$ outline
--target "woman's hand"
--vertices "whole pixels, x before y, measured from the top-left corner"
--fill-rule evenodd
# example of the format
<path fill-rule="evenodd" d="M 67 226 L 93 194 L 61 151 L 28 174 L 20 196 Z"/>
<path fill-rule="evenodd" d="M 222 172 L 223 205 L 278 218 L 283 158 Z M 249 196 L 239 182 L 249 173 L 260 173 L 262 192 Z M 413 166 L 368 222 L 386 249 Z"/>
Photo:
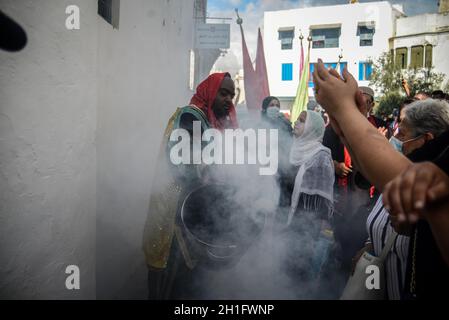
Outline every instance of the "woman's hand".
<path fill-rule="evenodd" d="M 340 90 L 338 89 L 332 89 L 332 84 L 339 85 L 347 85 L 347 81 L 343 79 L 335 69 L 326 70 L 321 59 L 319 59 L 318 66 L 314 73 L 315 97 L 318 103 L 327 111 L 330 124 L 335 132 L 343 143 L 347 145 L 343 132 L 340 127 L 333 114 L 327 110 L 330 108 L 335 111 L 332 104 L 340 99 L 336 97 L 333 90 Z M 354 95 L 352 97 L 350 105 L 355 104 L 360 113 L 361 113 L 365 116 L 367 112 L 366 109 L 366 104 L 362 92 L 358 88 L 357 83 L 345 67 L 343 74 L 346 79 L 350 79 L 350 86 L 356 88 Z M 319 70 L 320 75 L 326 77 L 328 82 L 327 84 L 316 78 L 316 74 Z M 320 88 L 319 82 L 321 82 L 322 87 Z M 343 102 L 343 109 L 345 106 Z"/>
<path fill-rule="evenodd" d="M 352 167 L 348 167 L 344 164 L 346 163 L 339 163 L 334 161 L 335 171 L 336 175 L 340 177 L 347 177 L 349 173 L 353 172 L 352 171 Z"/>
<path fill-rule="evenodd" d="M 410 236 L 412 232 L 413 228 L 413 226 L 407 222 L 401 222 L 399 221 L 397 216 L 393 215 L 391 215 L 389 216 L 391 224 L 393 228 L 398 234 L 406 236 Z"/>
<path fill-rule="evenodd" d="M 343 79 L 339 76 L 338 72 L 333 69 L 327 71 L 321 59 L 319 59 L 318 63 L 313 75 L 314 76 L 315 96 L 318 103 L 323 106 L 331 118 L 335 118 L 338 112 L 357 112 L 357 107 L 355 102 L 358 92 L 358 86 L 356 81 L 346 68 L 343 71 Z"/>
<path fill-rule="evenodd" d="M 437 166 L 430 162 L 410 165 L 403 173 L 386 185 L 383 194 L 383 199 L 386 209 L 390 211 L 390 214 L 396 225 L 395 229 L 399 229 L 406 228 L 408 224 L 414 225 L 419 219 L 425 219 L 429 224 L 434 238 L 444 261 L 449 265 L 449 177 Z"/>
<path fill-rule="evenodd" d="M 383 192 L 383 201 L 386 208 L 392 216 L 397 216 L 397 224 L 415 223 L 421 218 L 425 218 L 425 207 L 440 200 L 449 199 L 449 178 L 441 169 L 431 162 L 425 162 L 412 165 L 396 178 L 386 185 Z"/>

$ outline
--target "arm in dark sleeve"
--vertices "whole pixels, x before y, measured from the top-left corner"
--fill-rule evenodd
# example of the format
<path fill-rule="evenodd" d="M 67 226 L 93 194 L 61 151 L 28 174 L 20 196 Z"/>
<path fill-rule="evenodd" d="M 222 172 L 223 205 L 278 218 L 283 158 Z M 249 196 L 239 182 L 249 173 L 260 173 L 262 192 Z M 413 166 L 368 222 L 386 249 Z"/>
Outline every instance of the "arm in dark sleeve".
<path fill-rule="evenodd" d="M 195 121 L 199 121 L 193 114 L 189 113 L 183 113 L 181 116 L 180 121 L 180 125 L 179 125 L 181 129 L 184 129 L 188 131 L 192 139 L 193 135 L 193 122 Z"/>
<path fill-rule="evenodd" d="M 340 140 L 338 136 L 332 128 L 331 126 L 328 126 L 325 131 L 324 137 L 323 140 L 323 145 L 331 150 L 332 158 L 334 160 L 338 162 L 344 162 L 344 147 Z"/>
<path fill-rule="evenodd" d="M 188 131 L 190 138 L 190 156 L 191 164 L 183 164 L 176 166 L 177 178 L 183 180 L 185 184 L 197 184 L 201 179 L 201 165 L 193 164 L 193 129 L 194 121 L 200 122 L 197 117 L 190 113 L 186 112 L 186 113 L 181 114 L 179 122 L 179 128 L 183 129 Z M 203 129 L 201 126 L 201 136 L 203 133 Z"/>

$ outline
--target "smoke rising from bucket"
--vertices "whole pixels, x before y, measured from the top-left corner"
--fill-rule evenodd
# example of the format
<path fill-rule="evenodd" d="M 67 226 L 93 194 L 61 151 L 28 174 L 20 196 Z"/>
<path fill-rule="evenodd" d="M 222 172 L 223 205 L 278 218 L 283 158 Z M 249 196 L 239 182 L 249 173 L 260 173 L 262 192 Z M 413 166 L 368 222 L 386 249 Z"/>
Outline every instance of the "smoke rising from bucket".
<path fill-rule="evenodd" d="M 200 270 L 192 286 L 197 288 L 194 299 L 317 299 L 331 297 L 338 297 L 338 293 L 329 291 L 330 286 L 325 288 L 320 283 L 317 272 L 313 267 L 317 248 L 316 239 L 320 231 L 322 220 L 318 215 L 308 214 L 297 218 L 296 226 L 287 226 L 288 207 L 279 207 L 280 187 L 276 176 L 259 176 L 258 165 L 215 165 L 208 168 L 209 180 L 214 183 L 206 185 L 191 193 L 185 203 L 200 201 L 189 208 L 195 213 L 208 214 L 202 224 L 195 226 L 186 222 L 189 206 L 183 207 L 182 215 L 190 241 L 194 246 L 201 242 L 199 253 L 201 257 L 197 266 Z"/>

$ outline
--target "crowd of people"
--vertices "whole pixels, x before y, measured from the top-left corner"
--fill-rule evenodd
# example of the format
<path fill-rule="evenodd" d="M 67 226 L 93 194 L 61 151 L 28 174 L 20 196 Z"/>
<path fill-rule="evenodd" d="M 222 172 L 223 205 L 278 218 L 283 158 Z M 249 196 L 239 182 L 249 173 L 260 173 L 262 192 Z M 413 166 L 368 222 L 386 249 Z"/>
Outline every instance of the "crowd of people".
<path fill-rule="evenodd" d="M 276 211 L 285 212 L 282 222 L 290 236 L 288 246 L 292 248 L 288 260 L 303 260 L 289 269 L 289 273 L 299 274 L 298 291 L 302 281 L 316 281 L 315 291 L 305 298 L 325 298 L 338 299 L 347 279 L 353 272 L 358 260 L 365 251 L 379 258 L 383 249 L 393 240 L 393 244 L 385 259 L 386 299 L 422 299 L 447 297 L 446 287 L 449 283 L 449 114 L 448 95 L 439 90 L 429 94 L 421 92 L 414 97 L 405 97 L 390 119 L 380 119 L 373 114 L 376 93 L 369 87 L 360 87 L 346 69 L 342 76 L 319 61 L 314 74 L 315 98 L 293 124 L 280 112 L 281 106 L 278 98 L 269 96 L 262 102 L 259 120 L 248 127 L 278 130 L 279 164 L 276 180 L 279 187 L 279 198 Z M 189 105 L 178 109 L 168 123 L 160 151 L 159 167 L 156 171 L 157 187 L 152 191 L 149 214 L 144 233 L 144 249 L 149 270 L 148 282 L 151 299 L 192 299 L 196 297 L 194 279 L 201 277 L 202 259 L 190 248 L 188 232 L 184 227 L 181 217 L 182 206 L 188 194 L 198 186 L 210 184 L 210 166 L 200 165 L 172 166 L 168 158 L 171 143 L 168 138 L 174 129 L 183 128 L 192 133 L 193 121 L 200 121 L 202 131 L 211 128 L 219 130 L 239 128 L 236 109 L 233 104 L 234 86 L 229 73 L 211 74 L 198 88 Z M 305 233 L 313 248 L 305 255 L 301 248 Z M 324 292 L 333 286 L 332 295 Z"/>

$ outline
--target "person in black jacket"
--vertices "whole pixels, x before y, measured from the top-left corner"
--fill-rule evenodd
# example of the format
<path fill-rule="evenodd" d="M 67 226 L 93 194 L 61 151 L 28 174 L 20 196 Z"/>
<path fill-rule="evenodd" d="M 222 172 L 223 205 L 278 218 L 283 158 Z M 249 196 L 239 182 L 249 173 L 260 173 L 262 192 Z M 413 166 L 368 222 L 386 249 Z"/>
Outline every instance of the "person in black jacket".
<path fill-rule="evenodd" d="M 280 111 L 280 102 L 278 98 L 272 96 L 268 96 L 263 100 L 261 114 L 261 120 L 257 127 L 264 129 L 274 129 L 278 130 L 278 164 L 279 162 L 277 177 L 280 188 L 279 207 L 290 207 L 291 195 L 293 189 L 294 179 L 294 175 L 292 178 L 291 169 L 288 159 L 290 150 L 293 140 L 293 130 L 290 122 Z"/>

